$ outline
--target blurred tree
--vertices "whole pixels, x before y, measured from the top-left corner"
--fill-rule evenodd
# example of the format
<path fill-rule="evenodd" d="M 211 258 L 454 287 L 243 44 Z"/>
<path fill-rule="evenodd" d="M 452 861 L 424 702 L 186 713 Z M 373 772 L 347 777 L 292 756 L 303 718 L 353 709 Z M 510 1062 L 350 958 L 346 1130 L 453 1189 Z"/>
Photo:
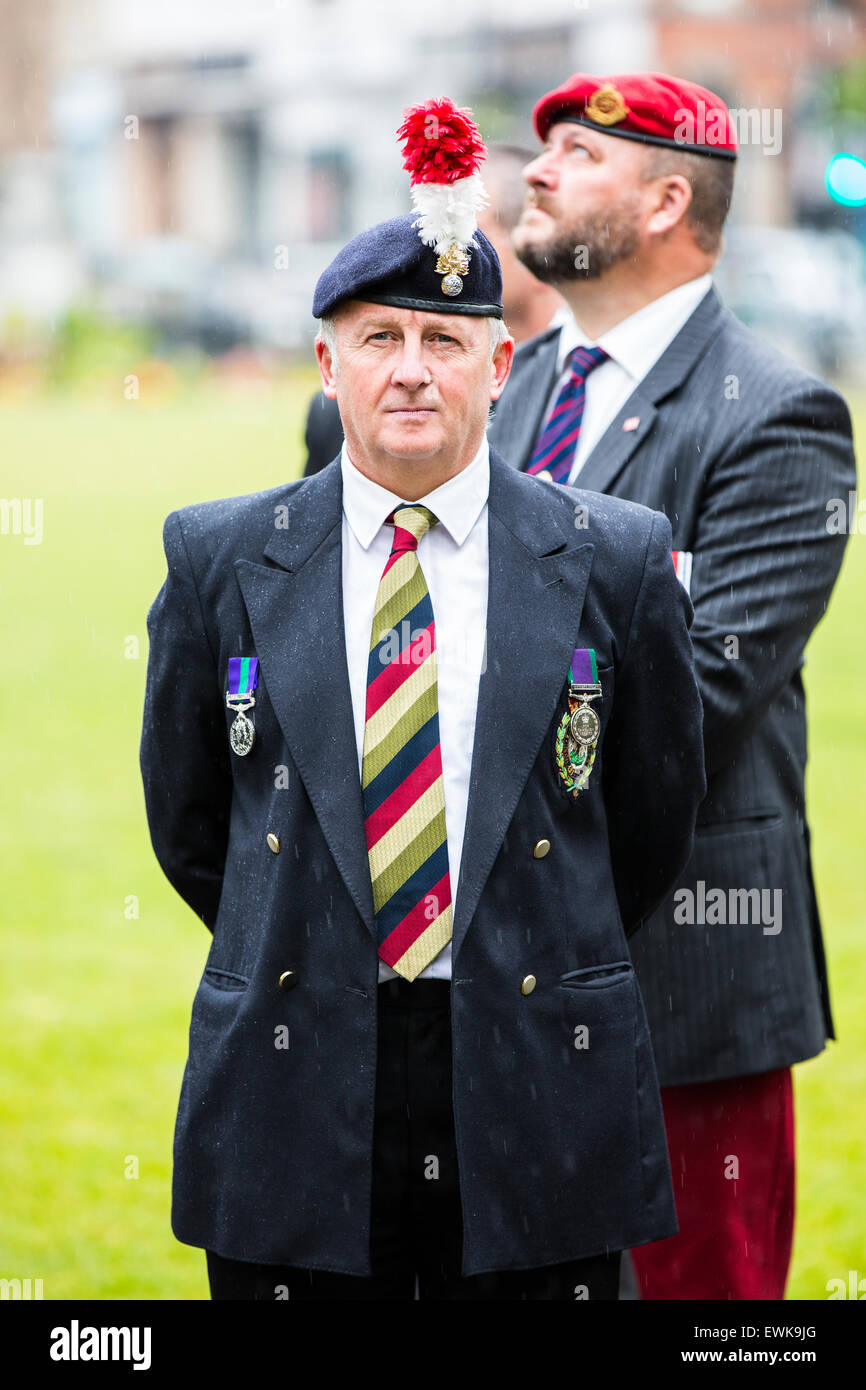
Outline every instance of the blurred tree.
<path fill-rule="evenodd" d="M 866 60 L 860 60 L 828 75 L 827 92 L 831 115 L 845 120 L 855 117 L 866 118 Z"/>

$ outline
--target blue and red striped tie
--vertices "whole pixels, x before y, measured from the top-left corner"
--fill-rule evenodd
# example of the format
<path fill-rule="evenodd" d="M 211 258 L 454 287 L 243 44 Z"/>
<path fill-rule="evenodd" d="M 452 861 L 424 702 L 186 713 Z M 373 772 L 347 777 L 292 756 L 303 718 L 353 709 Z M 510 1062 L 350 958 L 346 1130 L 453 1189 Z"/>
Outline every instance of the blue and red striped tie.
<path fill-rule="evenodd" d="M 566 359 L 570 368 L 570 374 L 560 391 L 549 419 L 537 441 L 526 473 L 542 474 L 552 482 L 567 483 L 574 459 L 581 428 L 585 402 L 585 384 L 587 376 L 609 356 L 603 349 L 578 347 L 572 350 Z"/>
<path fill-rule="evenodd" d="M 432 604 L 417 552 L 419 540 L 438 519 L 421 504 L 399 506 L 386 520 L 394 522 L 394 540 L 377 592 L 369 653 L 362 772 L 365 825 L 380 958 L 406 980 L 414 980 L 452 938 L 452 912 L 438 711 L 437 652 Z"/>

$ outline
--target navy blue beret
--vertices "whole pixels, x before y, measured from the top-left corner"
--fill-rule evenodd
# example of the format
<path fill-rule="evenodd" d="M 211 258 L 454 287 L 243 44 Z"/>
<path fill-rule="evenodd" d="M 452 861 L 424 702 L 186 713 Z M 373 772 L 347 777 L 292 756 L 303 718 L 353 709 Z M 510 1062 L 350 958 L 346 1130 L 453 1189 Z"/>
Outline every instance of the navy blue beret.
<path fill-rule="evenodd" d="M 476 231 L 469 252 L 469 269 L 460 275 L 461 289 L 449 295 L 442 290 L 446 275 L 436 271 L 437 257 L 435 251 L 421 241 L 415 224 L 418 214 L 410 213 L 390 219 L 360 233 L 347 243 L 320 276 L 315 289 L 312 313 L 317 319 L 327 315 L 342 301 L 353 298 L 369 302 L 442 313 L 503 317 L 501 269 L 496 251 L 490 242 L 480 231 Z M 454 277 L 448 277 L 450 288 L 454 288 Z"/>

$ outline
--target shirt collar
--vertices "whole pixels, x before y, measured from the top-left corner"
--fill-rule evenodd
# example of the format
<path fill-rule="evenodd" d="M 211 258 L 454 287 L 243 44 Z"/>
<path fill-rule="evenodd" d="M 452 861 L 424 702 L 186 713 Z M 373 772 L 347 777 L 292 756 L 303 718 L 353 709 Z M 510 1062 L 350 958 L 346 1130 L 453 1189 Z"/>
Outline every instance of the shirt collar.
<path fill-rule="evenodd" d="M 593 343 L 571 314 L 561 330 L 557 364 L 558 375 L 564 371 L 566 355 L 577 346 L 599 346 L 638 383 L 644 377 L 689 318 L 712 285 L 712 275 L 707 273 L 677 287 L 649 303 L 614 326 Z"/>
<path fill-rule="evenodd" d="M 554 312 L 547 326 L 542 332 L 548 332 L 555 327 L 559 327 L 564 325 L 569 322 L 574 323 L 574 319 L 567 305 L 563 303 Z"/>
<path fill-rule="evenodd" d="M 410 505 L 427 505 L 458 545 L 462 545 L 471 531 L 488 499 L 490 470 L 488 441 L 485 435 L 477 453 L 470 464 L 453 477 Z M 384 488 L 360 472 L 351 461 L 344 440 L 341 456 L 343 491 L 343 508 L 353 534 L 364 549 L 368 548 L 395 506 L 408 504 L 404 499 Z"/>

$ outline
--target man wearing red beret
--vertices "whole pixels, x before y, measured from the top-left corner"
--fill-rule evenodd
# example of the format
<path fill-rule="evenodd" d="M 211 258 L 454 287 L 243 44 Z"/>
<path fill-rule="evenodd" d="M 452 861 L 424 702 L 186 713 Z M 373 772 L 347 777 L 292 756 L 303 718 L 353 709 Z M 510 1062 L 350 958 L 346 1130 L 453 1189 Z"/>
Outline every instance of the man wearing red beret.
<path fill-rule="evenodd" d="M 805 811 L 806 721 L 801 671 L 807 639 L 826 609 L 847 540 L 827 525 L 828 506 L 856 486 L 849 413 L 840 395 L 765 345 L 723 308 L 710 279 L 732 193 L 738 142 L 722 99 L 696 84 L 652 72 L 605 77 L 578 74 L 537 103 L 533 119 L 544 150 L 523 172 L 531 192 L 513 242 L 526 266 L 564 294 L 574 318 L 520 348 L 490 429 L 490 440 L 516 468 L 564 484 L 623 497 L 665 512 L 673 528 L 674 565 L 694 604 L 693 639 L 703 702 L 707 794 L 699 813 L 694 855 L 671 894 L 632 941 L 632 954 L 647 1006 L 660 1078 L 680 1234 L 632 1251 L 643 1297 L 654 1299 L 782 1299 L 794 1227 L 794 1158 L 791 1065 L 819 1053 L 834 1035 Z"/>

